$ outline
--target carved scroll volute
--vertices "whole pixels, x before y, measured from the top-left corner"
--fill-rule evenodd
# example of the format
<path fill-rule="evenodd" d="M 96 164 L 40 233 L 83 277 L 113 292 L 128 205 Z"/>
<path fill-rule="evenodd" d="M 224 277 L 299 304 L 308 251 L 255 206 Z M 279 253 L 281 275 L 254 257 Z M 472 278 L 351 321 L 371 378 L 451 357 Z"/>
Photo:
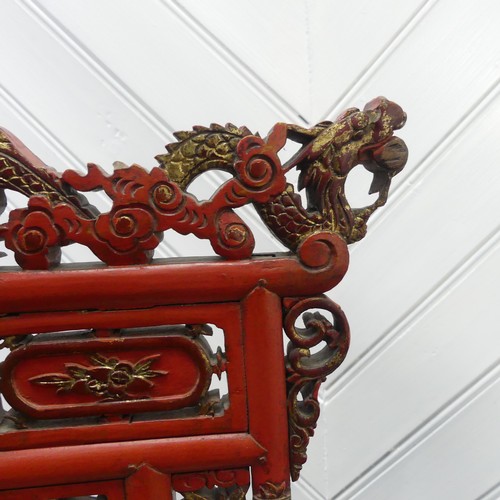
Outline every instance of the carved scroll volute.
<path fill-rule="evenodd" d="M 285 361 L 287 380 L 287 393 L 289 420 L 290 462 L 292 480 L 298 480 L 302 466 L 307 460 L 307 446 L 316 426 L 319 416 L 318 392 L 320 385 L 343 361 L 348 351 L 350 337 L 347 319 L 339 306 L 325 296 L 304 299 L 285 299 L 284 304 L 285 308 L 284 325 L 285 333 L 290 340 Z M 332 317 L 331 322 L 318 311 L 307 312 L 312 309 L 328 310 Z M 311 348 L 324 345 L 318 352 L 311 354 Z M 297 320 L 302 316 L 304 327 L 297 326 Z"/>

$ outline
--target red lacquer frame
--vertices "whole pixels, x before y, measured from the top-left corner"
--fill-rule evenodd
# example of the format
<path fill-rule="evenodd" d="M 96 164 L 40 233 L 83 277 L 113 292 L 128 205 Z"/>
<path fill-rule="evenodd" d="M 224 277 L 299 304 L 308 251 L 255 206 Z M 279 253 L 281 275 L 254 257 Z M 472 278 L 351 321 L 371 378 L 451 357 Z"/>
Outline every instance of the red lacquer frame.
<path fill-rule="evenodd" d="M 42 499 L 99 494 L 110 500 L 172 498 L 174 490 L 187 499 L 244 498 L 251 482 L 253 499 L 290 499 L 290 480 L 298 479 L 319 415 L 319 384 L 342 363 L 349 345 L 349 326 L 341 309 L 323 294 L 339 283 L 348 268 L 347 244 L 363 238 L 369 216 L 386 201 L 391 179 L 403 168 L 408 154 L 404 142 L 392 134 L 407 120 L 399 105 L 378 97 L 361 111 L 352 107 L 333 122 L 323 122 L 309 129 L 278 123 L 264 139 L 243 127 L 213 125 L 175 134 L 178 141 L 167 146 L 167 154 L 156 157 L 160 165 L 149 172 L 137 165 L 118 165 L 110 175 L 91 163 L 85 176 L 69 170 L 61 174 L 46 166 L 9 132 L 0 129 L 0 212 L 6 207 L 5 188 L 29 196 L 27 207 L 11 211 L 8 222 L 0 226 L 0 237 L 23 269 L 0 267 L 0 347 L 12 350 L 0 367 L 0 392 L 13 409 L 0 412 L 0 499 Z M 154 251 L 167 229 L 208 239 L 219 258 L 152 260 Z M 290 252 L 277 255 L 253 255 L 254 239 L 250 229 L 233 210 L 251 202 L 266 225 Z M 372 192 L 379 192 L 376 201 L 368 207 L 352 209 L 343 190 L 348 172 L 360 163 L 373 173 Z M 193 179 L 214 167 L 232 174 L 209 200 L 199 201 L 186 190 Z M 105 264 L 60 265 L 61 248 L 76 242 L 88 246 Z M 81 193 L 101 189 L 114 203 L 109 213 L 100 213 Z M 299 186 L 307 191 L 308 207 L 304 207 L 285 175 L 292 167 L 300 169 Z M 282 166 L 277 154 L 288 139 L 302 144 L 298 152 Z M 223 343 L 216 349 L 210 346 L 211 324 L 223 331 Z M 213 378 L 227 376 L 228 395 L 212 390 Z M 289 342 L 284 350 L 283 331 Z"/>
<path fill-rule="evenodd" d="M 6 297 L 1 306 L 12 313 L 0 318 L 0 326 L 5 335 L 13 336 L 62 330 L 134 328 L 161 325 L 213 323 L 224 329 L 228 372 L 230 406 L 220 417 L 211 415 L 142 421 L 116 420 L 75 427 L 70 422 L 51 429 L 23 428 L 0 435 L 0 447 L 3 451 L 0 463 L 0 488 L 48 486 L 63 480 L 68 483 L 94 482 L 128 477 L 132 470 L 144 463 L 156 470 L 171 474 L 192 471 L 251 466 L 254 491 L 267 483 L 289 485 L 288 417 L 285 373 L 283 369 L 282 314 L 284 295 L 309 296 L 326 291 L 338 282 L 346 270 L 348 257 L 345 245 L 339 237 L 334 258 L 321 272 L 303 267 L 295 257 L 259 257 L 250 261 L 214 261 L 196 265 L 192 261 L 131 267 L 66 269 L 51 271 L 0 272 L 0 293 Z M 41 279 L 44 283 L 43 302 L 32 302 L 41 296 L 35 290 Z M 175 279 L 195 273 L 198 280 Z M 54 349 L 54 341 L 40 345 L 46 350 Z M 80 284 L 65 290 L 61 282 Z M 109 336 L 89 343 L 110 342 Z M 11 380 L 3 379 L 4 387 L 12 387 Z M 154 279 L 144 279 L 149 273 L 154 268 Z M 19 463 L 30 463 L 30 469 L 19 467 Z M 19 357 L 22 348 L 12 353 Z M 21 302 L 18 290 L 24 290 Z M 188 293 L 192 302 L 185 304 Z"/>

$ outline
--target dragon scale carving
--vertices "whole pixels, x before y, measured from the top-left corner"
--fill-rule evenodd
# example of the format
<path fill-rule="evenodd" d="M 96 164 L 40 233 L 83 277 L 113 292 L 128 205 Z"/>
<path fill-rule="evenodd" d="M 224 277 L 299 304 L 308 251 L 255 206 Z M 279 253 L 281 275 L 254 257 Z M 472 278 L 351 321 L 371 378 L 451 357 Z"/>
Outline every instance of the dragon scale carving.
<path fill-rule="evenodd" d="M 391 179 L 404 167 L 407 159 L 407 147 L 401 139 L 393 136 L 393 132 L 403 126 L 406 120 L 406 115 L 399 106 L 383 98 L 379 98 L 370 102 L 363 111 L 353 107 L 346 111 L 334 122 L 322 122 L 309 130 L 295 125 L 285 125 L 288 138 L 304 145 L 284 167 L 285 172 L 296 166 L 300 169 L 299 189 L 307 189 L 308 208 L 304 208 L 292 185 L 288 183 L 284 191 L 265 203 L 254 203 L 263 220 L 285 246 L 294 250 L 306 235 L 321 231 L 335 232 L 343 236 L 349 244 L 359 240 L 366 234 L 366 222 L 372 213 L 386 202 Z M 190 132 L 176 133 L 179 142 L 166 146 L 170 153 L 156 157 L 169 177 L 185 189 L 200 174 L 211 169 L 219 169 L 235 174 L 234 165 L 237 160 L 237 145 L 243 138 L 252 135 L 247 128 L 223 127 L 213 124 L 210 128 L 196 127 Z M 347 175 L 357 164 L 362 164 L 375 175 L 369 193 L 379 192 L 377 200 L 370 206 L 359 209 L 351 209 L 344 191 Z M 259 165 L 249 166 L 258 171 Z"/>
<path fill-rule="evenodd" d="M 376 98 L 361 111 L 352 107 L 333 122 L 322 122 L 310 129 L 278 122 L 265 139 L 253 134 L 245 127 L 213 125 L 175 134 L 178 141 L 167 146 L 168 153 L 156 157 L 160 165 L 149 172 L 136 164 L 128 167 L 118 163 L 111 175 L 106 174 L 97 165 L 89 164 L 87 174 L 83 176 L 72 170 L 60 174 L 44 164 L 8 131 L 0 131 L 0 211 L 6 207 L 5 189 L 15 190 L 29 197 L 28 208 L 12 210 L 8 223 L 0 225 L 0 238 L 5 240 L 6 247 L 14 251 L 17 262 L 26 269 L 42 269 L 58 265 L 60 256 L 60 247 L 75 242 L 88 246 L 101 260 L 110 265 L 119 265 L 150 262 L 165 230 L 172 229 L 183 234 L 191 233 L 209 240 L 216 253 L 230 259 L 247 258 L 252 254 L 254 243 L 251 231 L 233 209 L 252 202 L 268 227 L 285 246 L 300 255 L 300 245 L 312 235 L 336 233 L 350 243 L 361 239 L 366 234 L 366 223 L 372 212 L 386 202 L 391 179 L 405 166 L 408 151 L 403 141 L 392 134 L 405 124 L 406 115 L 398 105 L 384 98 Z M 365 208 L 350 208 L 344 189 L 348 174 L 359 163 L 374 174 L 370 192 L 379 194 L 376 201 Z M 199 201 L 185 190 L 197 176 L 214 168 L 233 174 L 208 201 Z M 87 202 L 81 191 L 103 190 L 114 202 L 110 213 L 101 213 Z M 304 207 L 292 184 L 286 182 L 286 174 L 292 167 L 300 170 L 298 188 L 306 190 L 308 205 Z M 302 144 L 297 153 L 282 166 L 278 154 L 288 139 Z"/>

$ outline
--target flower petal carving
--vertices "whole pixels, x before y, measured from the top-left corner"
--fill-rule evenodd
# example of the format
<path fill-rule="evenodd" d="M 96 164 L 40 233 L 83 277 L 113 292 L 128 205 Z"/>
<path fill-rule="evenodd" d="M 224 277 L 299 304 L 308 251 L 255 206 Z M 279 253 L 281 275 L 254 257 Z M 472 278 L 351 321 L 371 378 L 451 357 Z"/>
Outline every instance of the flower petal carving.
<path fill-rule="evenodd" d="M 83 365 L 69 362 L 65 365 L 66 373 L 45 374 L 41 376 L 31 377 L 30 382 L 42 385 L 51 385 L 56 387 L 58 393 L 65 392 L 91 393 L 103 402 L 116 400 L 148 398 L 147 391 L 155 384 L 151 379 L 167 375 L 167 371 L 152 370 L 150 365 L 161 356 L 159 355 L 148 356 L 134 363 L 124 360 L 119 360 L 115 358 L 107 358 L 97 354 L 89 357 L 90 365 Z"/>

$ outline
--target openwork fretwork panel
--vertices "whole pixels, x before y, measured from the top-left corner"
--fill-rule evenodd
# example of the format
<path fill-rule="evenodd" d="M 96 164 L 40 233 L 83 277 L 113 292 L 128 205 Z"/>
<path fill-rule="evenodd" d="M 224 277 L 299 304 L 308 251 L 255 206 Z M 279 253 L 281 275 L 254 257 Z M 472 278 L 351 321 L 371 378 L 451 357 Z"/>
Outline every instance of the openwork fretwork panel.
<path fill-rule="evenodd" d="M 391 180 L 406 164 L 407 148 L 393 132 L 403 126 L 407 116 L 397 104 L 379 97 L 360 110 L 352 107 L 335 120 L 308 128 L 278 122 L 264 138 L 244 127 L 211 125 L 176 134 L 177 141 L 156 157 L 159 165 L 148 172 L 139 165 L 116 164 L 112 174 L 91 163 L 85 175 L 69 170 L 59 173 L 44 164 L 9 132 L 0 131 L 0 211 L 7 207 L 6 191 L 27 196 L 27 207 L 11 210 L 0 226 L 0 238 L 21 268 L 0 268 L 0 348 L 6 355 L 0 366 L 0 390 L 5 407 L 0 410 L 0 498 L 66 498 L 93 495 L 108 499 L 172 498 L 173 492 L 187 499 L 244 498 L 250 487 L 254 499 L 289 499 L 291 479 L 298 480 L 319 415 L 319 385 L 344 361 L 349 345 L 349 325 L 340 307 L 323 294 L 340 282 L 348 267 L 347 245 L 364 237 L 370 215 L 386 202 Z M 153 260 L 155 249 L 169 229 L 209 241 L 217 257 Z M 255 236 L 236 210 L 251 203 L 268 229 L 289 251 L 281 254 L 254 255 Z M 374 202 L 366 207 L 352 208 L 344 189 L 350 170 L 361 164 L 373 175 L 370 192 L 377 194 Z M 187 190 L 197 177 L 214 168 L 228 173 L 220 187 L 208 199 L 200 200 Z M 74 244 L 84 245 L 102 262 L 61 265 L 61 248 Z M 99 190 L 110 200 L 109 211 L 101 212 L 83 194 Z M 279 154 L 288 140 L 299 145 L 294 154 L 282 164 Z M 298 191 L 305 191 L 305 204 L 286 174 L 298 171 Z"/>

